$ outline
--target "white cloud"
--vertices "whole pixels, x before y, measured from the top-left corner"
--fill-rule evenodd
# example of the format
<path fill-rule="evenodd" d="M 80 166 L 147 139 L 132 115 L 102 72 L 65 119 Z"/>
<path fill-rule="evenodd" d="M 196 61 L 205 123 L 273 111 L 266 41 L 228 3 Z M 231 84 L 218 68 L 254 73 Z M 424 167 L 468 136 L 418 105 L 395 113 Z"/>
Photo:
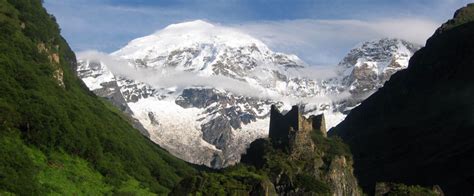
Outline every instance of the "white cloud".
<path fill-rule="evenodd" d="M 138 81 L 143 82 L 155 88 L 176 88 L 178 92 L 184 88 L 195 87 L 212 87 L 217 89 L 226 90 L 241 95 L 256 97 L 262 96 L 262 90 L 251 86 L 247 83 L 241 81 L 218 75 L 214 76 L 200 76 L 196 73 L 180 71 L 176 71 L 171 69 L 137 69 L 131 66 L 126 60 L 120 59 L 102 52 L 94 51 L 84 51 L 77 54 L 77 59 L 88 59 L 94 61 L 99 61 L 105 64 L 110 71 L 115 75 L 121 76 Z"/>
<path fill-rule="evenodd" d="M 101 62 L 106 65 L 109 70 L 115 75 L 142 82 L 151 86 L 157 89 L 166 89 L 171 88 L 176 90 L 176 92 L 181 92 L 184 88 L 195 87 L 206 87 L 229 91 L 237 95 L 262 98 L 281 101 L 296 104 L 300 102 L 318 102 L 344 99 L 348 97 L 344 94 L 338 94 L 337 97 L 331 96 L 318 96 L 302 98 L 294 97 L 288 97 L 277 94 L 258 87 L 253 86 L 246 82 L 219 75 L 205 76 L 201 76 L 195 72 L 177 71 L 173 69 L 162 69 L 156 68 L 150 69 L 136 68 L 126 60 L 101 52 L 90 50 L 77 53 L 77 59 Z M 292 75 L 295 77 L 304 77 L 318 80 L 333 77 L 336 73 L 334 67 L 308 67 L 298 75 Z"/>
<path fill-rule="evenodd" d="M 261 13 L 256 10 L 250 10 L 236 1 L 194 1 L 185 3 L 181 2 L 174 6 L 155 5 L 146 3 L 137 5 L 116 3 L 112 1 L 96 0 L 45 0 L 45 5 L 51 13 L 56 15 L 65 35 L 75 51 L 94 49 L 110 52 L 118 49 L 132 39 L 150 34 L 169 24 L 198 19 L 206 19 L 213 22 L 218 21 L 225 25 L 236 27 L 260 39 L 277 51 L 296 54 L 311 65 L 336 65 L 340 60 L 352 47 L 361 42 L 384 37 L 395 37 L 421 44 L 431 35 L 438 26 L 452 16 L 455 10 L 471 1 L 468 0 L 438 0 L 418 2 L 419 1 L 395 3 L 393 7 L 385 7 L 380 4 L 372 4 L 361 2 L 363 9 L 355 10 L 349 7 L 338 7 L 336 3 L 326 5 L 328 9 L 339 8 L 337 17 L 321 15 L 311 7 L 303 8 L 297 11 L 306 13 L 308 19 L 286 20 L 281 20 L 261 21 L 258 17 Z M 357 20 L 340 20 L 340 18 L 352 18 Z M 318 17 L 328 18 L 326 20 L 317 20 Z M 411 7 L 404 7 L 407 3 Z M 324 7 L 323 4 L 314 3 Z"/>
<path fill-rule="evenodd" d="M 299 20 L 267 21 L 253 22 L 233 26 L 247 33 L 248 33 L 261 40 L 275 50 L 282 52 L 294 53 L 310 64 L 315 65 L 322 65 L 335 64 L 353 47 L 358 43 L 375 39 L 387 37 L 404 39 L 419 44 L 424 45 L 425 41 L 434 31 L 440 25 L 437 22 L 426 19 L 402 18 L 389 18 L 369 21 L 359 20 L 323 20 L 303 19 Z"/>

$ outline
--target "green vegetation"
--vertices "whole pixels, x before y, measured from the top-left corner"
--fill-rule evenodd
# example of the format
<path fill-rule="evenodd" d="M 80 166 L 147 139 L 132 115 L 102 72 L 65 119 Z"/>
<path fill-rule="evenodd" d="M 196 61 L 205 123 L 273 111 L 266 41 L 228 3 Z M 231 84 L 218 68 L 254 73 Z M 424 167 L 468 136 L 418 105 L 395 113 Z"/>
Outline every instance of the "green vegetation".
<path fill-rule="evenodd" d="M 21 194 L 80 194 L 93 195 L 105 193 L 134 193 L 142 195 L 148 193 L 168 193 L 185 175 L 191 175 L 196 172 L 187 164 L 171 155 L 151 142 L 131 127 L 120 113 L 90 93 L 75 75 L 75 56 L 60 34 L 59 28 L 53 17 L 46 12 L 39 0 L 0 0 L 0 158 L 0 192 Z"/>
<path fill-rule="evenodd" d="M 316 146 L 316 152 L 309 156 L 297 159 L 291 158 L 291 155 L 279 149 L 275 149 L 271 143 L 270 139 L 260 139 L 253 142 L 247 152 L 242 158 L 242 163 L 232 167 L 220 171 L 212 172 L 202 172 L 198 175 L 189 177 L 184 180 L 173 190 L 172 194 L 183 195 L 183 194 L 200 195 L 239 195 L 253 193 L 262 193 L 257 190 L 274 190 L 276 186 L 284 187 L 276 191 L 293 191 L 306 194 L 325 195 L 331 195 L 332 190 L 330 185 L 325 180 L 331 168 L 331 161 L 337 156 L 345 156 L 347 160 L 351 161 L 351 156 L 348 147 L 338 138 L 326 138 L 319 131 L 315 130 L 312 133 L 312 138 Z"/>
<path fill-rule="evenodd" d="M 384 195 L 391 196 L 438 196 L 439 194 L 432 190 L 418 185 L 411 185 L 411 186 L 403 184 L 395 184 L 391 183 L 390 186 L 390 191 Z"/>
<path fill-rule="evenodd" d="M 328 185 L 325 183 L 317 179 L 314 179 L 314 177 L 307 174 L 298 174 L 295 179 L 295 182 L 296 186 L 300 187 L 308 191 L 316 193 L 325 194 L 329 195 L 329 194 L 331 191 Z"/>
<path fill-rule="evenodd" d="M 39 183 L 45 192 L 50 193 L 58 193 L 64 195 L 82 194 L 87 195 L 98 195 L 110 192 L 113 188 L 105 183 L 102 175 L 89 166 L 89 162 L 77 157 L 72 157 L 68 154 L 55 152 L 46 157 L 41 151 L 33 149 L 29 149 L 29 155 L 39 171 L 38 175 L 36 176 Z"/>
<path fill-rule="evenodd" d="M 454 18 L 450 20 L 446 23 L 442 25 L 440 29 L 439 28 L 438 33 L 441 32 L 446 31 L 450 29 L 454 28 L 467 23 L 470 22 L 474 21 L 474 3 L 470 3 L 472 4 L 469 4 L 465 7 L 461 9 L 460 9 L 455 13 Z"/>
<path fill-rule="evenodd" d="M 202 172 L 198 175 L 187 178 L 184 180 L 173 190 L 172 195 L 184 195 L 192 193 L 194 195 L 246 195 L 252 190 L 254 186 L 258 185 L 259 183 L 268 179 L 257 171 L 249 167 L 239 164 L 239 165 L 228 168 L 221 171 L 209 172 Z"/>
<path fill-rule="evenodd" d="M 311 132 L 311 138 L 315 144 L 320 150 L 320 151 L 325 152 L 323 156 L 323 160 L 325 161 L 326 165 L 329 165 L 331 160 L 332 160 L 337 156 L 343 156 L 348 160 L 352 160 L 352 157 L 349 146 L 344 143 L 340 137 L 336 136 L 329 137 L 325 137 L 318 131 L 315 131 Z"/>

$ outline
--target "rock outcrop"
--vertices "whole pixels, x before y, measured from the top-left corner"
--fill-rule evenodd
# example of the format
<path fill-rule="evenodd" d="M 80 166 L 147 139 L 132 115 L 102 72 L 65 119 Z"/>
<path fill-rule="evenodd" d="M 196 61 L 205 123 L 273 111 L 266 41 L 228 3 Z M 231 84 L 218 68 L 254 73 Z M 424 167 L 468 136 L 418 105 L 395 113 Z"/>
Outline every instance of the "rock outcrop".
<path fill-rule="evenodd" d="M 357 104 L 379 88 L 382 87 L 385 82 L 390 79 L 391 75 L 400 70 L 405 69 L 408 65 L 408 61 L 410 58 L 421 46 L 399 39 L 395 39 L 383 38 L 383 39 L 366 42 L 351 50 L 338 65 L 341 70 L 342 82 L 343 84 L 351 94 L 351 98 L 358 100 Z"/>
<path fill-rule="evenodd" d="M 272 171 L 269 175 L 271 181 L 274 185 L 277 193 L 281 195 L 295 195 L 328 194 L 337 196 L 342 195 L 360 195 L 356 179 L 353 174 L 352 161 L 350 155 L 342 153 L 342 151 L 334 153 L 335 146 L 344 145 L 336 142 L 334 138 L 327 138 L 325 134 L 326 133 L 324 119 L 324 115 L 312 116 L 307 118 L 303 116 L 298 106 L 293 106 L 292 109 L 285 114 L 281 114 L 275 105 L 271 109 L 269 139 L 260 139 L 252 143 L 246 154 L 242 156 L 242 162 L 262 169 L 268 168 Z"/>

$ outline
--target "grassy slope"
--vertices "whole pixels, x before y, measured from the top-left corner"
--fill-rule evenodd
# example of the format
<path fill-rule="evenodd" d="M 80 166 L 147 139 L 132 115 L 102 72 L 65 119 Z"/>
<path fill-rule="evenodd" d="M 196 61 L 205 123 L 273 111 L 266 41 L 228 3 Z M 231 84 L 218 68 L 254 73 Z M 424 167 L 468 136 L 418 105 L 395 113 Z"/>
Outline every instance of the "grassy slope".
<path fill-rule="evenodd" d="M 185 163 L 173 157 L 142 136 L 128 124 L 121 115 L 89 92 L 78 78 L 74 75 L 75 55 L 59 34 L 59 28 L 53 17 L 46 13 L 39 0 L 0 0 L 0 158 L 0 193 L 10 192 L 20 194 L 60 193 L 65 194 L 76 192 L 89 193 L 113 192 L 117 193 L 121 191 L 166 193 L 185 175 L 196 172 Z M 61 87 L 53 76 L 58 69 L 64 70 L 64 87 Z M 47 57 L 59 53 L 60 63 L 54 63 Z M 40 51 L 42 43 L 47 50 Z"/>

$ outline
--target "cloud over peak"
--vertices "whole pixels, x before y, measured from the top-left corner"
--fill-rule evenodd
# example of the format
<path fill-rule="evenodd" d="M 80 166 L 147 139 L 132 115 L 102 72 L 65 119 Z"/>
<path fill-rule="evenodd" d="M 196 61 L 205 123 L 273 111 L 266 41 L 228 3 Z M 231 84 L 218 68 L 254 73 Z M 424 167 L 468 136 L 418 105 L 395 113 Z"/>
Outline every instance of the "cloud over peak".
<path fill-rule="evenodd" d="M 368 20 L 317 20 L 311 19 L 256 22 L 238 25 L 236 27 L 260 39 L 274 50 L 278 51 L 295 53 L 308 63 L 314 65 L 328 65 L 335 64 L 353 47 L 361 42 L 388 37 L 389 38 L 398 38 L 422 45 L 424 45 L 426 40 L 434 31 L 439 25 L 437 22 L 426 19 L 406 18 L 386 18 L 388 19 Z"/>
<path fill-rule="evenodd" d="M 122 47 L 132 39 L 150 34 L 170 24 L 199 19 L 203 19 L 243 30 L 261 40 L 273 50 L 288 53 L 294 53 L 311 65 L 336 65 L 342 56 L 358 43 L 384 37 L 400 38 L 420 44 L 424 44 L 435 28 L 451 17 L 455 10 L 470 2 L 470 0 L 415 0 L 387 1 L 365 0 L 356 1 L 334 0 L 330 1 L 324 0 L 307 1 L 303 0 L 287 1 L 280 0 L 274 1 L 254 1 L 250 0 L 236 1 L 184 0 L 175 1 L 170 0 L 158 1 L 132 0 L 45 0 L 45 6 L 49 12 L 56 16 L 66 37 L 75 51 L 94 49 L 107 52 L 112 52 Z"/>

